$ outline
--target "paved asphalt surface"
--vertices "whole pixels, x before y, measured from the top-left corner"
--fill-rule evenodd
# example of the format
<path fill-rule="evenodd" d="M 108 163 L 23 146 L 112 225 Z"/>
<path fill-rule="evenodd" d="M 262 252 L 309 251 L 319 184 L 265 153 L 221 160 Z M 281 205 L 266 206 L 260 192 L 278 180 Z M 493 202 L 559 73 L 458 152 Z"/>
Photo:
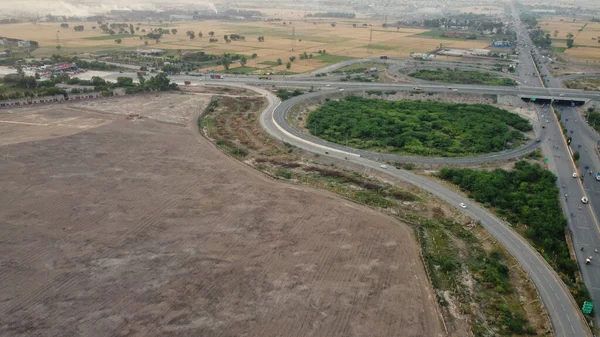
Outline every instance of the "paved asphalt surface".
<path fill-rule="evenodd" d="M 204 83 L 209 84 L 236 84 L 286 86 L 310 87 L 311 86 L 316 88 L 328 86 L 347 89 L 384 90 L 412 91 L 415 86 L 414 84 L 388 83 L 378 83 L 344 82 L 326 80 L 320 81 L 310 81 L 289 77 L 274 78 L 271 80 L 259 80 L 256 76 L 229 75 L 224 79 L 211 79 L 207 76 L 179 75 L 174 75 L 170 77 L 177 84 L 183 85 L 185 81 L 190 81 L 194 84 Z M 451 92 L 450 87 L 461 92 L 484 94 L 515 95 L 529 97 L 536 97 L 553 96 L 557 99 L 579 99 L 583 100 L 590 99 L 600 100 L 600 92 L 587 91 L 571 89 L 550 89 L 538 87 L 524 86 L 513 87 L 505 86 L 492 86 L 453 84 L 426 84 L 418 86 L 424 91 L 433 92 Z M 110 81 L 114 81 L 121 76 L 126 76 L 136 79 L 137 75 L 129 73 L 108 73 L 104 78 Z M 561 93 L 565 97 L 560 97 Z"/>
<path fill-rule="evenodd" d="M 542 110 L 538 107 L 538 114 L 543 115 L 550 121 L 547 127 L 547 138 L 543 140 L 544 154 L 552 154 L 549 158 L 549 169 L 557 175 L 557 184 L 560 189 L 562 208 L 568 220 L 568 225 L 574 246 L 577 259 L 585 284 L 593 300 L 595 308 L 600 308 L 600 254 L 596 253 L 596 249 L 600 252 L 600 227 L 597 220 L 599 215 L 600 205 L 600 182 L 595 180 L 595 173 L 600 170 L 600 159 L 596 150 L 600 137 L 583 119 L 574 106 L 556 105 L 556 111 L 560 114 L 561 119 L 567 130 L 567 134 L 573 138 L 570 149 L 564 139 L 555 115 L 549 106 Z M 552 92 L 558 92 L 562 86 L 562 79 L 554 78 L 549 70 L 550 64 L 546 59 L 542 58 L 534 47 L 522 25 L 518 25 L 518 30 L 522 59 L 519 67 L 526 67 L 525 71 L 520 74 L 529 73 L 534 66 L 532 59 L 524 57 L 532 55 L 539 60 L 539 76 L 546 78 L 546 84 Z M 571 155 L 574 150 L 580 152 L 577 170 Z M 590 204 L 582 204 L 581 199 L 584 195 L 589 198 Z M 527 85 L 542 85 L 540 80 L 536 81 L 532 79 Z M 585 264 L 585 258 L 592 256 L 592 262 L 589 266 Z M 595 314 L 596 325 L 600 325 L 600 315 Z M 583 179 L 583 183 L 577 178 L 571 177 L 574 172 Z M 593 175 L 588 175 L 591 169 Z"/>
<path fill-rule="evenodd" d="M 405 170 L 399 170 L 394 168 L 382 169 L 381 163 L 346 152 L 313 143 L 309 140 L 289 134 L 274 118 L 274 112 L 281 103 L 279 99 L 265 89 L 251 88 L 264 94 L 269 101 L 269 105 L 261 115 L 260 121 L 263 128 L 274 137 L 308 151 L 341 159 L 346 159 L 370 169 L 376 170 L 412 184 L 427 191 L 454 206 L 475 220 L 479 220 L 484 228 L 492 235 L 512 254 L 534 282 L 551 318 L 556 336 L 590 336 L 591 334 L 586 325 L 582 322 L 582 318 L 571 295 L 556 273 L 538 253 L 517 233 L 509 226 L 477 203 L 472 201 L 461 194 L 453 191 L 433 181 Z M 464 209 L 457 207 L 460 202 L 464 202 L 468 207 Z"/>

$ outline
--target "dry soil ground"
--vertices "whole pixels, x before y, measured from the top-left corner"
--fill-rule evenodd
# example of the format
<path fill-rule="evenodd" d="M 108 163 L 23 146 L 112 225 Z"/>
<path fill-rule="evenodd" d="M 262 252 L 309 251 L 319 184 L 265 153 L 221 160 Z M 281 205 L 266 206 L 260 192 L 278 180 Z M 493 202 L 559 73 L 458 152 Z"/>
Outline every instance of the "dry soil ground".
<path fill-rule="evenodd" d="M 160 121 L 180 122 L 208 104 L 206 96 L 175 95 L 118 98 L 112 105 L 59 105 L 43 108 L 0 111 L 0 120 L 14 122 L 0 124 L 0 283 L 0 336 L 427 336 L 439 336 L 441 331 L 432 296 L 412 233 L 405 225 L 371 210 L 346 201 L 324 191 L 273 181 L 228 157 L 196 134 L 193 118 L 185 126 Z M 137 113 L 154 117 L 128 121 L 122 114 Z M 170 106 L 173 99 L 187 98 L 183 105 Z M 49 124 L 55 131 L 44 133 Z"/>

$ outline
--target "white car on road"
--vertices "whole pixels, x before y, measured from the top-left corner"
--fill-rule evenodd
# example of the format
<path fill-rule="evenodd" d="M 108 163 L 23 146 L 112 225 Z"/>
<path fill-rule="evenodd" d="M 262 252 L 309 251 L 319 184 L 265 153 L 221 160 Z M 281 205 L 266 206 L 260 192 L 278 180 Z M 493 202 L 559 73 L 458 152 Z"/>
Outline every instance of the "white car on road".
<path fill-rule="evenodd" d="M 383 164 L 380 166 L 382 169 L 387 169 L 387 166 Z"/>
<path fill-rule="evenodd" d="M 589 202 L 588 198 L 584 196 L 584 197 L 581 198 L 581 202 L 584 204 L 587 204 Z"/>
<path fill-rule="evenodd" d="M 464 209 L 468 208 L 467 207 L 464 203 L 460 203 L 459 206 Z"/>
<path fill-rule="evenodd" d="M 572 176 L 573 178 L 577 178 L 577 176 L 578 176 L 576 172 L 573 172 Z"/>

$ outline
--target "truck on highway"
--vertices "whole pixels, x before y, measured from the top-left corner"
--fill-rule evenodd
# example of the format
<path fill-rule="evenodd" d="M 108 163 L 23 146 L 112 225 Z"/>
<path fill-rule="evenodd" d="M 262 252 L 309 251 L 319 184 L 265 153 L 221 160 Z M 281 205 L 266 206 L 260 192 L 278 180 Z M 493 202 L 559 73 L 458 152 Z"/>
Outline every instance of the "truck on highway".
<path fill-rule="evenodd" d="M 147 74 L 146 71 L 143 71 L 140 70 L 136 71 L 136 74 L 139 75 L 145 75 Z"/>
<path fill-rule="evenodd" d="M 260 75 L 259 74 L 258 79 L 270 80 L 272 78 L 268 75 Z"/>
<path fill-rule="evenodd" d="M 380 59 L 388 59 L 388 56 L 387 56 L 383 55 L 385 56 L 380 56 Z"/>
<path fill-rule="evenodd" d="M 210 77 L 212 79 L 223 79 L 223 76 L 219 74 L 211 74 Z"/>

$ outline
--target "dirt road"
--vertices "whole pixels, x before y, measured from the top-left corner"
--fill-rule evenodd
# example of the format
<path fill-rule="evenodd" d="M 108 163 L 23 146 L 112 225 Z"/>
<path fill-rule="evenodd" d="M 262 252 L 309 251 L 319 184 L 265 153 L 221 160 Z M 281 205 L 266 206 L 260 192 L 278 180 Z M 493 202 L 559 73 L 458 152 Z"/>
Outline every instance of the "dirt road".
<path fill-rule="evenodd" d="M 190 127 L 172 124 L 188 116 L 191 105 L 199 111 L 208 103 L 204 95 L 201 101 L 169 109 L 170 124 L 149 118 L 127 121 L 120 114 L 136 113 L 134 98 L 117 99 L 110 110 L 104 102 L 100 113 L 90 107 L 61 105 L 42 114 L 59 132 L 61 123 L 69 132 L 40 135 L 44 126 L 10 123 L 10 141 L 1 143 L 5 133 L 0 133 L 0 299 L 0 336 L 421 336 L 439 336 L 443 330 L 435 312 L 435 302 L 418 255 L 418 248 L 407 225 L 323 191 L 274 181 L 228 157 L 206 141 L 196 138 Z M 35 123 L 41 111 L 22 109 L 9 114 L 0 111 L 0 120 Z M 143 110 L 160 109 L 171 97 L 144 98 Z M 94 121 L 75 133 L 69 123 L 72 117 Z M 15 141 L 15 134 L 28 136 Z"/>

